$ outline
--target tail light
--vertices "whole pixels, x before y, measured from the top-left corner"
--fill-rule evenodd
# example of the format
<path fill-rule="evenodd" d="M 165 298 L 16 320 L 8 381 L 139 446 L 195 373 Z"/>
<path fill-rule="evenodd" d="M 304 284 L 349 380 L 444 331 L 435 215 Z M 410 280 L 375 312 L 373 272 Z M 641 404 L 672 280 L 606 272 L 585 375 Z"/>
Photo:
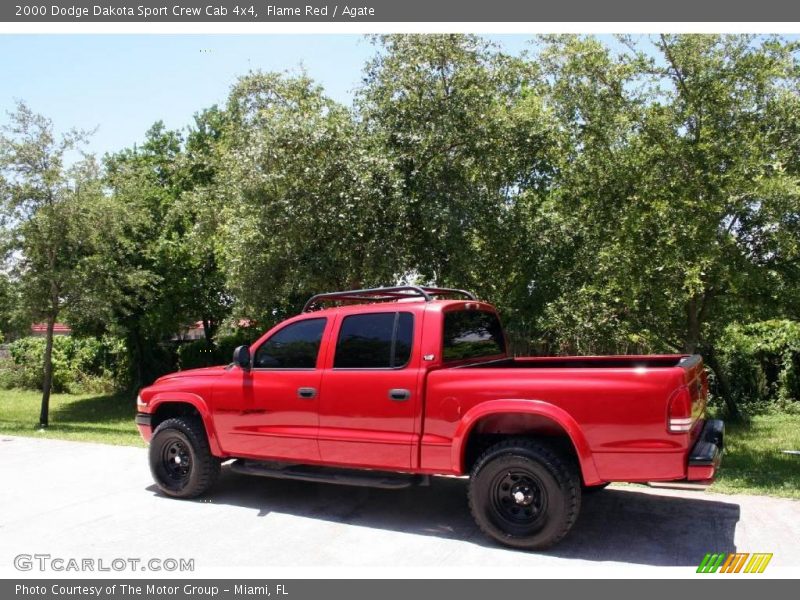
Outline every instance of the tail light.
<path fill-rule="evenodd" d="M 688 386 L 682 386 L 672 394 L 668 404 L 667 428 L 670 433 L 685 433 L 690 431 L 692 423 L 692 401 L 690 392 Z"/>

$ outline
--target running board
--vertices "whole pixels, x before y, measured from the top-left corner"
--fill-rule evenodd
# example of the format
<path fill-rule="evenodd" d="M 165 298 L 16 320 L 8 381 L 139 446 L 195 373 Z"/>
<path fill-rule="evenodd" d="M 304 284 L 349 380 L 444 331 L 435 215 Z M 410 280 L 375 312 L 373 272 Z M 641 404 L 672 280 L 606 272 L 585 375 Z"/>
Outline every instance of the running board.
<path fill-rule="evenodd" d="M 712 482 L 696 481 L 677 480 L 673 481 L 657 481 L 647 482 L 647 485 L 654 488 L 665 489 L 690 490 L 697 491 L 703 491 L 709 488 Z"/>
<path fill-rule="evenodd" d="M 400 489 L 415 486 L 424 486 L 430 484 L 430 476 L 425 475 L 400 474 L 369 470 L 351 469 L 342 469 L 304 465 L 239 459 L 230 464 L 230 469 L 234 472 L 241 474 L 344 485 L 390 489 Z"/>

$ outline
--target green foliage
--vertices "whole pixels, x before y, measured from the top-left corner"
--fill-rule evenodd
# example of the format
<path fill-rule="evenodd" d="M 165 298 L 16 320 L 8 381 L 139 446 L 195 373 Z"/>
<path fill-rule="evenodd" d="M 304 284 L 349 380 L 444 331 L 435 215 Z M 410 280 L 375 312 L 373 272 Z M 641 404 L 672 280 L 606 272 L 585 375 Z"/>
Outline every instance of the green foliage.
<path fill-rule="evenodd" d="M 81 334 L 123 337 L 135 387 L 173 369 L 227 363 L 236 340 L 219 336 L 220 325 L 233 315 L 271 324 L 294 313 L 312 292 L 410 281 L 471 288 L 500 307 L 513 348 L 526 353 L 585 353 L 701 352 L 716 374 L 717 388 L 735 417 L 738 403 L 763 402 L 792 406 L 797 397 L 796 357 L 788 344 L 763 350 L 784 335 L 768 322 L 799 322 L 800 293 L 800 44 L 779 38 L 732 35 L 620 36 L 613 45 L 589 36 L 540 36 L 528 54 L 512 58 L 481 37 L 460 35 L 393 35 L 371 37 L 377 52 L 367 65 L 352 108 L 335 102 L 305 74 L 251 72 L 235 82 L 225 103 L 200 112 L 186 131 L 171 131 L 156 122 L 140 144 L 105 157 L 103 173 L 91 160 L 66 170 L 60 157 L 84 137 L 72 133 L 57 143 L 48 121 L 22 108 L 4 138 L 2 195 L 5 219 L 0 241 L 22 261 L 6 260 L 12 277 L 0 280 L 0 331 L 12 330 L 8 304 L 18 304 L 49 317 L 63 309 Z M 176 346 L 171 342 L 186 324 L 204 321 L 207 340 Z M 25 183 L 19 165 L 41 165 L 40 156 L 54 157 L 42 177 Z"/>
<path fill-rule="evenodd" d="M 214 250 L 215 214 L 204 196 L 203 187 L 213 184 L 215 177 L 215 146 L 224 117 L 217 109 L 210 109 L 196 116 L 195 126 L 185 138 L 179 131 L 169 131 L 159 121 L 148 131 L 143 145 L 106 156 L 106 180 L 115 202 L 126 209 L 131 215 L 123 249 L 115 262 L 124 271 L 134 275 L 120 285 L 122 293 L 113 305 L 114 315 L 113 322 L 119 332 L 126 337 L 132 369 L 131 379 L 135 387 L 143 385 L 174 368 L 174 355 L 164 344 L 187 324 L 203 318 L 211 336 L 230 309 L 230 301 Z"/>
<path fill-rule="evenodd" d="M 729 376 L 734 397 L 742 407 L 750 412 L 760 412 L 771 408 L 800 412 L 800 321 L 772 320 L 745 325 L 734 324 L 726 328 L 719 342 L 720 362 Z"/>
<path fill-rule="evenodd" d="M 502 54 L 498 49 L 477 36 L 449 35 L 389 35 L 372 38 L 380 52 L 365 68 L 364 83 L 358 94 L 357 106 L 372 147 L 387 160 L 396 195 L 393 203 L 404 238 L 391 248 L 403 259 L 400 270 L 421 280 L 472 288 L 508 307 L 513 285 L 518 282 L 518 265 L 528 259 L 521 219 L 526 205 L 519 203 L 521 189 L 542 190 L 552 175 L 554 143 L 554 121 L 536 83 L 537 64 Z"/>
<path fill-rule="evenodd" d="M 196 340 L 180 344 L 177 349 L 177 366 L 181 370 L 228 364 L 231 362 L 234 349 L 241 345 L 249 345 L 258 337 L 259 333 L 254 331 L 242 329 L 226 335 L 219 335 L 211 346 L 204 340 Z"/>
<path fill-rule="evenodd" d="M 20 101 L 8 122 L 0 131 L 0 241 L 0 254 L 5 258 L 3 271 L 9 271 L 14 280 L 14 295 L 17 301 L 16 313 L 30 321 L 45 321 L 48 325 L 45 347 L 41 362 L 42 401 L 40 423 L 44 427 L 48 425 L 49 399 L 53 381 L 53 325 L 63 312 L 75 316 L 90 314 L 95 321 L 107 317 L 114 298 L 119 298 L 120 280 L 132 276 L 130 271 L 120 270 L 114 260 L 123 235 L 128 213 L 104 194 L 99 166 L 91 155 L 81 154 L 81 158 L 69 164 L 68 154 L 80 151 L 89 134 L 74 129 L 56 138 L 53 122 L 33 112 Z"/>
<path fill-rule="evenodd" d="M 218 356 L 215 347 L 204 340 L 193 340 L 193 341 L 182 343 L 176 348 L 178 368 L 182 370 L 212 366 L 218 364 Z"/>
<path fill-rule="evenodd" d="M 124 384 L 127 369 L 125 348 L 121 340 L 107 336 L 100 339 L 68 336 L 56 336 L 53 342 L 53 391 L 75 393 L 110 392 Z M 46 340 L 39 337 L 24 337 L 8 345 L 11 358 L 0 362 L 0 387 L 5 388 L 41 389 L 43 384 L 41 366 Z"/>
<path fill-rule="evenodd" d="M 0 272 L 0 344 L 5 339 L 13 339 L 24 326 L 21 322 L 20 313 L 18 309 L 19 303 L 17 287 L 7 274 Z"/>
<path fill-rule="evenodd" d="M 377 284 L 392 280 L 401 267 L 401 231 L 394 187 L 385 158 L 359 133 L 360 128 L 351 111 L 327 98 L 319 87 L 305 76 L 254 72 L 240 79 L 232 89 L 227 106 L 228 122 L 222 138 L 217 183 L 204 197 L 218 223 L 216 245 L 230 291 L 236 299 L 238 314 L 269 323 L 296 312 L 310 294 L 322 290 Z"/>
<path fill-rule="evenodd" d="M 758 42 L 747 36 L 661 36 L 652 40 L 652 54 L 645 54 L 640 43 L 624 39 L 626 50 L 617 55 L 595 39 L 563 36 L 543 39 L 542 60 L 552 83 L 550 95 L 565 131 L 563 165 L 545 213 L 535 216 L 534 234 L 553 241 L 552 262 L 540 276 L 563 284 L 545 311 L 544 327 L 562 336 L 573 336 L 572 327 L 561 327 L 561 315 L 574 315 L 574 325 L 612 323 L 606 336 L 623 345 L 632 331 L 646 335 L 653 347 L 691 352 L 710 347 L 732 316 L 751 317 L 779 307 L 781 283 L 796 250 L 776 232 L 784 231 L 781 221 L 791 223 L 800 208 L 798 172 L 785 168 L 795 157 L 798 146 L 779 141 L 786 130 L 777 120 L 781 110 L 800 115 L 800 98 L 786 92 L 787 81 L 797 81 L 796 46 L 771 39 Z"/>

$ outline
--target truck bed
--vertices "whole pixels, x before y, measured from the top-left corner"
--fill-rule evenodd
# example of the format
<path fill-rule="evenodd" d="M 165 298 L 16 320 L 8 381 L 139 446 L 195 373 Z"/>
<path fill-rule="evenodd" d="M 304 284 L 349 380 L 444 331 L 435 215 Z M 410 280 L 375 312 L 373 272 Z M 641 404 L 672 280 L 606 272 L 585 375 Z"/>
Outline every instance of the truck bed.
<path fill-rule="evenodd" d="M 687 457 L 702 428 L 706 386 L 701 357 L 697 355 L 629 355 L 625 356 L 520 357 L 467 363 L 432 371 L 428 376 L 425 406 L 425 428 L 422 438 L 422 465 L 434 469 L 453 463 L 449 444 L 459 436 L 459 423 L 476 421 L 478 429 L 488 433 L 537 427 L 553 435 L 564 433 L 568 422 L 577 434 L 599 481 L 646 481 L 679 479 L 686 476 Z M 667 432 L 668 408 L 670 401 L 682 389 L 689 390 L 692 405 L 690 429 L 683 435 Z M 481 416 L 491 403 L 511 414 L 518 403 L 528 402 L 551 411 L 553 423 L 562 421 L 558 427 L 547 424 L 545 418 L 511 417 L 499 422 Z"/>

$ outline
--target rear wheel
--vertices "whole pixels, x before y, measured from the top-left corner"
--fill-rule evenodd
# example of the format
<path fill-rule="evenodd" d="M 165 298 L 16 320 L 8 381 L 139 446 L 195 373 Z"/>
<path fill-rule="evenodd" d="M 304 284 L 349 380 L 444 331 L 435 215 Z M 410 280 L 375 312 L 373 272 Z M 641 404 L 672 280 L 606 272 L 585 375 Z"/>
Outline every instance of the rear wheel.
<path fill-rule="evenodd" d="M 477 461 L 472 471 L 469 486 L 469 505 L 474 518 L 481 530 L 494 540 L 509 546 L 526 549 L 543 549 L 560 541 L 568 532 L 577 518 L 580 506 L 580 477 L 571 462 L 563 458 L 549 446 L 527 439 L 511 439 L 488 448 Z"/>
<path fill-rule="evenodd" d="M 206 492 L 215 482 L 220 472 L 220 461 L 212 455 L 202 423 L 197 418 L 187 417 L 179 417 L 166 420 L 157 426 L 150 442 L 149 457 L 151 472 L 156 483 L 161 491 L 170 496 L 181 498 L 193 498 Z"/>

